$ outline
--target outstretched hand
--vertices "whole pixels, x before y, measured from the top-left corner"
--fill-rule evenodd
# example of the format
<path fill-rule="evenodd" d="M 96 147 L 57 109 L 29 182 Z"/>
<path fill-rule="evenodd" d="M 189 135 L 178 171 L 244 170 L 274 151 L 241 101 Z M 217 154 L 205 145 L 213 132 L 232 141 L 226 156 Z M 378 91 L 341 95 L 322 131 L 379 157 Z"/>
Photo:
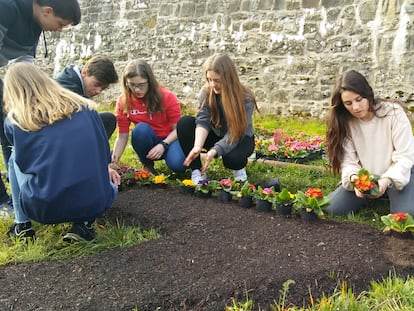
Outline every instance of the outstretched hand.
<path fill-rule="evenodd" d="M 215 157 L 217 155 L 217 151 L 214 149 L 212 149 L 207 152 L 204 163 L 202 167 L 201 172 L 203 174 L 205 173 L 208 166 Z"/>
<path fill-rule="evenodd" d="M 185 165 L 183 166 L 190 166 L 191 162 L 200 155 L 202 149 L 200 148 L 202 147 L 194 146 L 187 156 L 183 164 Z"/>

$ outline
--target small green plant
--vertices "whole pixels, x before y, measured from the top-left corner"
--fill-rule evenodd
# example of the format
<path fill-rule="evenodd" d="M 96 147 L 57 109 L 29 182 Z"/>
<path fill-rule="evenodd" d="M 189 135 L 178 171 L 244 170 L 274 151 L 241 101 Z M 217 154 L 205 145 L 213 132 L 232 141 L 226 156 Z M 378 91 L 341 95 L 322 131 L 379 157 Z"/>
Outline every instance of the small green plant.
<path fill-rule="evenodd" d="M 323 210 L 329 203 L 329 198 L 325 197 L 322 192 L 320 188 L 314 188 L 310 187 L 306 192 L 298 191 L 296 194 L 296 198 L 295 202 L 300 209 L 304 209 L 308 212 L 313 212 L 319 216 L 323 216 L 324 212 Z"/>
<path fill-rule="evenodd" d="M 258 186 L 257 190 L 256 190 L 254 195 L 256 199 L 263 200 L 270 202 L 273 202 L 275 194 L 275 191 L 273 187 L 267 187 L 263 188 L 260 186 Z"/>
<path fill-rule="evenodd" d="M 283 188 L 279 193 L 276 193 L 274 198 L 274 202 L 278 204 L 282 204 L 286 205 L 291 204 L 295 201 L 295 195 L 290 192 L 289 192 L 287 188 Z"/>
<path fill-rule="evenodd" d="M 248 181 L 245 181 L 245 182 L 240 189 L 239 193 L 236 195 L 239 197 L 244 197 L 253 196 L 256 190 L 256 186 Z"/>
<path fill-rule="evenodd" d="M 414 232 L 414 220 L 412 216 L 410 214 L 406 213 L 394 213 L 382 216 L 381 215 L 381 220 L 385 225 L 384 232 L 394 231 L 399 232 Z"/>

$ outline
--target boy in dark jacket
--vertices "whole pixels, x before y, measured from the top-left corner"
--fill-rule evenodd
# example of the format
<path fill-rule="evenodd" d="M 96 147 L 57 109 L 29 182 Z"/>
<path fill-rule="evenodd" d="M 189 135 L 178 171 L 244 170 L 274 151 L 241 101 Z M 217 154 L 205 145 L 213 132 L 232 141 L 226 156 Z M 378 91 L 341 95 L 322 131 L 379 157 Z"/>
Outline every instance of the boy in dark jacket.
<path fill-rule="evenodd" d="M 80 8 L 77 0 L 0 0 L 0 67 L 6 66 L 11 61 L 17 62 L 21 61 L 32 62 L 36 54 L 36 50 L 41 32 L 44 31 L 60 31 L 66 26 L 71 24 L 76 25 L 80 22 L 81 16 Z M 0 78 L 0 142 L 2 146 L 2 151 L 4 162 L 7 167 L 11 152 L 11 146 L 4 134 L 3 95 L 3 83 Z M 0 212 L 9 213 L 13 211 L 9 195 L 7 194 L 5 186 L 0 177 Z"/>
<path fill-rule="evenodd" d="M 118 80 L 118 76 L 112 62 L 108 58 L 101 56 L 95 56 L 87 61 L 84 67 L 76 66 L 69 66 L 64 68 L 60 74 L 56 77 L 56 81 L 60 83 L 64 87 L 78 94 L 87 98 L 92 98 L 108 88 L 110 84 L 116 83 Z M 102 112 L 99 114 L 103 124 L 109 140 L 116 127 L 116 118 L 114 114 L 109 112 Z"/>

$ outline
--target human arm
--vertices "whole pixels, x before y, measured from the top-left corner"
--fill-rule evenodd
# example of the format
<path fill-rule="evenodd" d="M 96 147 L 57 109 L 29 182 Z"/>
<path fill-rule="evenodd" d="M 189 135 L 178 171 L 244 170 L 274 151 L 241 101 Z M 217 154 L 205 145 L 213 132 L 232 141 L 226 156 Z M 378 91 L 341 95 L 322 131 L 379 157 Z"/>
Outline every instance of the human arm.
<path fill-rule="evenodd" d="M 115 141 L 113 150 L 112 155 L 112 163 L 117 165 L 124 151 L 128 141 L 129 135 L 129 133 L 119 133 L 118 136 Z"/>
<path fill-rule="evenodd" d="M 175 94 L 167 89 L 163 88 L 162 90 L 163 96 L 163 103 L 164 109 L 165 121 L 159 123 L 159 125 L 164 126 L 165 129 L 171 129 L 167 136 L 163 139 L 163 141 L 153 147 L 147 154 L 147 158 L 152 160 L 156 160 L 160 159 L 167 150 L 170 144 L 172 144 L 178 138 L 177 135 L 176 126 L 178 121 L 181 117 L 181 111 L 180 104 Z M 161 136 L 163 138 L 165 134 Z"/>
<path fill-rule="evenodd" d="M 390 179 L 396 190 L 402 190 L 410 180 L 411 170 L 414 164 L 414 137 L 413 137 L 411 124 L 408 118 L 402 108 L 398 105 L 398 109 L 394 109 L 395 114 L 391 118 L 391 135 L 393 150 L 391 154 L 391 163 L 384 173 L 382 173 L 380 177 Z"/>
<path fill-rule="evenodd" d="M 161 158 L 166 151 L 167 151 L 168 147 L 164 147 L 164 146 L 160 141 L 160 143 L 154 146 L 148 153 L 146 157 L 149 159 L 153 160 L 157 160 Z M 168 146 L 177 139 L 177 137 L 176 124 L 172 125 L 173 129 L 168 136 L 164 139 L 163 140 L 167 145 Z"/>
<path fill-rule="evenodd" d="M 199 156 L 203 147 L 209 132 L 208 131 L 208 130 L 202 127 L 196 127 L 195 132 L 195 137 L 194 146 L 187 156 L 184 162 L 184 166 L 189 166 L 193 160 Z"/>

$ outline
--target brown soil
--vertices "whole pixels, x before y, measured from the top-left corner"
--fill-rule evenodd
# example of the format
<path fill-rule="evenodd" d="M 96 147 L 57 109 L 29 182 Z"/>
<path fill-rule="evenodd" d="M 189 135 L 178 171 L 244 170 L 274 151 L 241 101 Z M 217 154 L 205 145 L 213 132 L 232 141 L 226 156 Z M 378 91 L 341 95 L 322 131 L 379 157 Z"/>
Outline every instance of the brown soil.
<path fill-rule="evenodd" d="M 414 244 L 412 240 L 401 240 L 366 226 L 329 220 L 305 221 L 295 216 L 289 217 L 239 207 L 236 202 L 228 204 L 218 202 L 216 198 L 205 199 L 182 194 L 178 189 L 169 188 L 135 187 L 119 193 L 118 199 L 106 217 L 113 221 L 117 218 L 128 225 L 139 225 L 145 228 L 159 228 L 162 238 L 124 249 L 114 249 L 91 256 L 67 260 L 26 264 L 9 265 L 0 269 L 0 310 L 132 310 L 137 307 L 141 310 L 222 310 L 231 303 L 231 296 L 243 302 L 247 297 L 254 300 L 256 311 L 259 307 L 269 310 L 271 304 L 278 300 L 280 289 L 286 280 L 295 280 L 288 291 L 287 302 L 299 306 L 308 305 L 310 292 L 315 299 L 323 293 L 329 294 L 344 281 L 357 293 L 368 288 L 370 281 L 385 278 L 391 270 L 404 277 L 414 274 Z"/>

